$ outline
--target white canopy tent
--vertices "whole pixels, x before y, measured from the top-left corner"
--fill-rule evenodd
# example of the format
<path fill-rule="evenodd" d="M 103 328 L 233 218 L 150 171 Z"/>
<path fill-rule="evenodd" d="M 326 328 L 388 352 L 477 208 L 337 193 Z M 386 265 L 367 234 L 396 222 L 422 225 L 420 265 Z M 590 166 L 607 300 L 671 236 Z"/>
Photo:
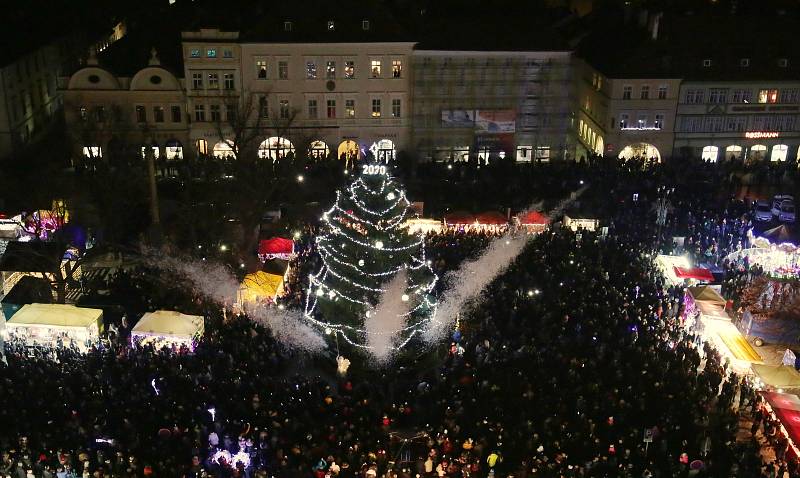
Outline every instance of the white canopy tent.
<path fill-rule="evenodd" d="M 82 350 L 86 349 L 89 342 L 97 341 L 103 326 L 102 318 L 104 312 L 100 309 L 80 308 L 73 305 L 61 304 L 46 304 L 34 303 L 25 305 L 16 312 L 6 324 L 5 335 L 25 340 L 29 345 L 39 344 L 55 345 L 59 339 L 66 345 L 72 343 Z"/>
<path fill-rule="evenodd" d="M 174 345 L 178 346 L 186 345 L 190 350 L 194 349 L 195 341 L 204 334 L 204 317 L 189 315 L 174 311 L 160 310 L 144 314 L 131 331 L 131 340 L 142 345 L 151 344 L 157 348 Z"/>

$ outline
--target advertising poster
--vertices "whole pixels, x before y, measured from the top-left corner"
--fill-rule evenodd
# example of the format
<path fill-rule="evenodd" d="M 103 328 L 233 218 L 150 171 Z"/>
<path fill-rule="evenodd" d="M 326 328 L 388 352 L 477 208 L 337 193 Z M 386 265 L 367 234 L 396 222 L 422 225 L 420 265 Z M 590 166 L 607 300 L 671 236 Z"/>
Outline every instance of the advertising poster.
<path fill-rule="evenodd" d="M 513 110 L 477 110 L 475 116 L 475 131 L 480 134 L 496 134 L 515 133 L 516 112 Z"/>
<path fill-rule="evenodd" d="M 444 127 L 463 128 L 473 128 L 475 124 L 475 110 L 442 110 L 441 115 L 442 124 Z"/>

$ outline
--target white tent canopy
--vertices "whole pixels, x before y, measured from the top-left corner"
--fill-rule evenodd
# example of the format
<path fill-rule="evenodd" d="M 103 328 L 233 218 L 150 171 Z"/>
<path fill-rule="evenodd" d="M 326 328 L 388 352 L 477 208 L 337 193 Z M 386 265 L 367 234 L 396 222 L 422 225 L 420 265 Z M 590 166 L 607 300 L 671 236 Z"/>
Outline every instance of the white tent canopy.
<path fill-rule="evenodd" d="M 752 369 L 761 381 L 768 386 L 775 388 L 800 388 L 800 373 L 791 366 L 783 365 L 777 365 L 753 364 Z"/>
<path fill-rule="evenodd" d="M 132 339 L 144 344 L 152 342 L 155 346 L 160 347 L 166 345 L 186 345 L 193 349 L 193 341 L 204 334 L 204 320 L 202 316 L 187 315 L 174 311 L 161 310 L 144 314 L 131 331 Z"/>
<path fill-rule="evenodd" d="M 44 304 L 35 303 L 23 305 L 6 324 L 7 334 L 24 339 L 30 343 L 35 342 L 43 344 L 55 344 L 59 338 L 65 343 L 73 341 L 78 348 L 85 348 L 87 340 L 97 340 L 102 327 L 103 312 L 99 309 L 80 308 L 73 305 L 61 304 Z"/>

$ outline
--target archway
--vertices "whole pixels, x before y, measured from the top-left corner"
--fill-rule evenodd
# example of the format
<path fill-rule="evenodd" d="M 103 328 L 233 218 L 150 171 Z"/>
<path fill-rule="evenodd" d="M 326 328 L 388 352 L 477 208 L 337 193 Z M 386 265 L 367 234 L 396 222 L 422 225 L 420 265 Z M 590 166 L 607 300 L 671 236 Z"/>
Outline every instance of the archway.
<path fill-rule="evenodd" d="M 371 145 L 370 150 L 376 159 L 387 163 L 395 158 L 395 145 L 391 140 L 387 139 L 382 139 Z"/>
<path fill-rule="evenodd" d="M 736 145 L 731 145 L 726 147 L 725 154 L 725 158 L 730 160 L 733 159 L 741 159 L 742 155 L 743 147 Z"/>
<path fill-rule="evenodd" d="M 602 137 L 598 135 L 597 138 L 594 149 L 595 154 L 600 155 L 602 156 L 604 151 L 604 141 Z"/>
<path fill-rule="evenodd" d="M 179 160 L 183 159 L 183 149 L 182 145 L 178 140 L 173 139 L 166 142 L 165 151 L 165 155 L 167 160 Z"/>
<path fill-rule="evenodd" d="M 788 153 L 788 145 L 781 144 L 777 145 L 773 145 L 770 160 L 774 162 L 781 161 L 786 161 Z"/>
<path fill-rule="evenodd" d="M 703 148 L 701 158 L 704 161 L 716 162 L 718 157 L 719 148 L 716 146 L 707 146 Z"/>
<path fill-rule="evenodd" d="M 767 147 L 764 145 L 753 145 L 749 150 L 747 159 L 753 161 L 758 161 L 763 160 L 766 156 Z"/>
<path fill-rule="evenodd" d="M 352 140 L 345 140 L 340 143 L 337 149 L 337 157 L 341 160 L 345 162 L 345 167 L 347 168 L 351 167 L 356 160 L 360 159 L 360 149 L 358 143 Z"/>
<path fill-rule="evenodd" d="M 648 143 L 634 143 L 623 148 L 619 154 L 619 159 L 629 160 L 633 158 L 648 159 L 655 158 L 656 162 L 661 162 L 661 158 L 660 153 L 656 147 Z"/>
<path fill-rule="evenodd" d="M 235 155 L 233 150 L 230 144 L 226 141 L 220 141 L 214 145 L 212 152 L 213 156 L 220 159 L 235 159 Z"/>
<path fill-rule="evenodd" d="M 327 145 L 324 141 L 320 140 L 315 141 L 311 142 L 308 151 L 308 156 L 312 158 L 323 159 L 328 157 L 330 151 Z"/>
<path fill-rule="evenodd" d="M 261 143 L 259 147 L 258 154 L 259 158 L 265 159 L 268 158 L 274 161 L 288 157 L 290 153 L 294 154 L 294 146 L 288 139 L 281 137 L 271 137 Z"/>

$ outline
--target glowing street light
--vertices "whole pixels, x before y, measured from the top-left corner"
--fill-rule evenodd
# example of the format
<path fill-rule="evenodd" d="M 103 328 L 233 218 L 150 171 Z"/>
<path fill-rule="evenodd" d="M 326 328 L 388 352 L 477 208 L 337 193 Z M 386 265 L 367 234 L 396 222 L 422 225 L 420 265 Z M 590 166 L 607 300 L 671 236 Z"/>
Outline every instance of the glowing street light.
<path fill-rule="evenodd" d="M 298 183 L 302 183 L 304 180 L 304 176 L 302 175 L 298 175 L 297 178 L 296 177 Z"/>
<path fill-rule="evenodd" d="M 221 244 L 223 245 L 220 245 L 219 250 L 223 252 L 227 251 L 228 248 L 227 247 L 225 244 Z"/>

